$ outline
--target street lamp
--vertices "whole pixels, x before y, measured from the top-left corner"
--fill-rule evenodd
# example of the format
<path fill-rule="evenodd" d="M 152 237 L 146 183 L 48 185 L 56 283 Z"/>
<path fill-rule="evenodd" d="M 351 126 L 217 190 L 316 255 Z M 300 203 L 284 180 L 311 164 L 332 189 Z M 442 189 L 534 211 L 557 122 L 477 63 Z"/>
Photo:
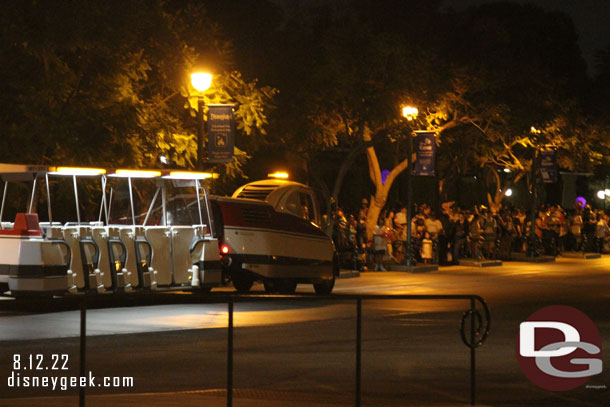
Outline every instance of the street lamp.
<path fill-rule="evenodd" d="M 412 167 L 413 137 L 410 126 L 409 126 L 407 166 L 407 195 L 408 193 L 407 202 L 407 237 L 405 259 L 407 268 L 415 266 L 415 260 L 413 256 L 412 238 L 411 234 L 412 224 L 413 197 L 412 176 Z M 402 115 L 410 122 L 416 118 L 418 114 L 418 109 L 411 106 L 404 106 L 402 109 Z"/>
<path fill-rule="evenodd" d="M 529 239 L 529 244 L 527 244 L 527 256 L 532 258 L 537 256 L 536 246 L 537 244 L 537 237 L 535 233 L 537 215 L 536 211 L 537 201 L 537 164 L 539 149 L 536 144 L 532 158 L 531 171 L 531 208 L 530 221 L 531 223 Z M 534 137 L 541 134 L 542 131 L 531 125 L 530 134 Z"/>
<path fill-rule="evenodd" d="M 408 121 L 412 121 L 413 120 L 417 117 L 418 113 L 418 109 L 416 107 L 408 106 L 404 106 L 402 109 L 402 114 Z"/>
<path fill-rule="evenodd" d="M 205 104 L 203 96 L 205 91 L 211 86 L 213 76 L 209 73 L 201 72 L 196 72 L 191 74 L 191 84 L 198 92 L 198 101 L 197 118 L 198 126 L 197 149 L 197 167 L 202 169 L 203 159 L 203 143 L 205 130 L 204 109 Z"/>

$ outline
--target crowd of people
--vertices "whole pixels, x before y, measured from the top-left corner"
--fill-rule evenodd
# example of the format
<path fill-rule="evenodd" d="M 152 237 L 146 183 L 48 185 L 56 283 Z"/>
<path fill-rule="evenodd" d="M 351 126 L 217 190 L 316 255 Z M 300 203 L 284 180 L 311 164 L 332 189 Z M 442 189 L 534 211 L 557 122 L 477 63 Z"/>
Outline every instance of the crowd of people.
<path fill-rule="evenodd" d="M 601 210 L 577 206 L 573 209 L 566 210 L 560 206 L 544 205 L 538 208 L 535 219 L 534 236 L 531 235 L 531 215 L 519 207 L 495 211 L 482 205 L 466 209 L 458 207 L 452 202 L 444 202 L 438 215 L 426 204 L 415 205 L 411 223 L 411 254 L 418 263 L 431 263 L 443 265 L 457 264 L 461 258 L 510 260 L 514 253 L 529 251 L 535 255 L 560 255 L 565 251 L 610 252 L 610 231 L 608 225 L 608 214 Z M 407 207 L 403 206 L 390 210 L 382 210 L 372 240 L 367 238 L 366 227 L 366 218 L 368 211 L 368 201 L 364 198 L 359 210 L 352 214 L 345 214 L 341 208 L 332 213 L 332 236 L 344 267 L 352 267 L 362 270 L 384 271 L 389 262 L 401 264 L 407 253 Z"/>

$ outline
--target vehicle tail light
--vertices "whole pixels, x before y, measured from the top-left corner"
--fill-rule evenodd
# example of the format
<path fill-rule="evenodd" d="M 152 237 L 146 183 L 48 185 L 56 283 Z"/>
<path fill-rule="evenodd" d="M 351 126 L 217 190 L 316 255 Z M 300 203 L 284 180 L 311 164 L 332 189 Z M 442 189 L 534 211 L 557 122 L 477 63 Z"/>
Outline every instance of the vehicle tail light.
<path fill-rule="evenodd" d="M 229 253 L 230 250 L 228 245 L 224 244 L 222 244 L 220 249 L 221 255 L 225 255 Z"/>

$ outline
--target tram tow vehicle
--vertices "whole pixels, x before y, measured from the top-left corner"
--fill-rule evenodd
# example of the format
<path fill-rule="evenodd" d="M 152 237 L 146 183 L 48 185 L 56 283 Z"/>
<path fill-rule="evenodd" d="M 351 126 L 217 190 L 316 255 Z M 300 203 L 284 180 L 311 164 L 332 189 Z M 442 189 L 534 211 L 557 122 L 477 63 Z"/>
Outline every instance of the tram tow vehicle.
<path fill-rule="evenodd" d="M 236 191 L 231 198 L 212 198 L 222 214 L 224 236 L 222 237 L 221 254 L 223 263 L 229 271 L 234 287 L 241 292 L 248 292 L 255 281 L 262 281 L 267 292 L 293 293 L 298 283 L 312 283 L 317 294 L 331 294 L 336 279 L 339 274 L 339 267 L 332 240 L 320 229 L 320 213 L 311 188 L 299 183 L 285 180 L 269 179 L 246 184 Z"/>
<path fill-rule="evenodd" d="M 93 292 L 101 294 L 174 289 L 207 291 L 231 281 L 239 292 L 248 292 L 255 281 L 262 281 L 267 292 L 292 293 L 298 283 L 312 283 L 317 294 L 330 294 L 339 271 L 332 240 L 319 229 L 319 212 L 310 188 L 290 181 L 267 180 L 249 184 L 239 189 L 232 198 L 210 196 L 200 181 L 212 175 L 207 173 L 163 170 L 121 170 L 0 164 L 0 177 L 4 182 L 2 205 L 0 209 L 0 294 L 8 289 L 11 296 L 66 295 Z M 72 178 L 76 216 L 75 222 L 61 223 L 53 220 L 49 180 L 53 177 Z M 81 219 L 78 182 L 82 177 L 99 179 L 101 186 L 101 199 L 98 218 L 94 221 Z M 4 221 L 9 183 L 32 183 L 32 190 L 27 211 L 16 213 L 13 222 Z M 140 179 L 148 179 L 155 183 L 156 190 L 146 212 L 138 213 L 134 203 L 133 182 L 145 182 Z M 42 222 L 34 210 L 38 191 L 44 183 L 46 194 L 48 221 Z M 129 200 L 127 217 L 113 216 L 122 198 L 124 203 L 126 194 Z M 118 182 L 127 183 L 129 192 L 121 195 L 116 188 Z M 245 196 L 254 190 L 265 190 L 257 196 Z M 185 187 L 195 190 L 195 194 L 182 193 Z M 170 190 L 177 193 L 175 197 L 168 197 Z"/>

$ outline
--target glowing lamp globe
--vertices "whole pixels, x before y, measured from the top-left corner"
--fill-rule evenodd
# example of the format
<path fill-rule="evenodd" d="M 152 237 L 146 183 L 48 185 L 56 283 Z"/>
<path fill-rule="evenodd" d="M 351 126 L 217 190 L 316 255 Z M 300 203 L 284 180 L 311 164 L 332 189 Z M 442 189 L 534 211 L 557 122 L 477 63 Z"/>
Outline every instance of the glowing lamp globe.
<path fill-rule="evenodd" d="M 418 110 L 416 107 L 410 106 L 404 106 L 402 109 L 402 114 L 406 119 L 410 121 L 416 118 L 418 114 Z"/>
<path fill-rule="evenodd" d="M 191 76 L 191 81 L 192 85 L 197 91 L 202 92 L 206 91 L 211 85 L 213 76 L 209 73 L 192 73 Z"/>

